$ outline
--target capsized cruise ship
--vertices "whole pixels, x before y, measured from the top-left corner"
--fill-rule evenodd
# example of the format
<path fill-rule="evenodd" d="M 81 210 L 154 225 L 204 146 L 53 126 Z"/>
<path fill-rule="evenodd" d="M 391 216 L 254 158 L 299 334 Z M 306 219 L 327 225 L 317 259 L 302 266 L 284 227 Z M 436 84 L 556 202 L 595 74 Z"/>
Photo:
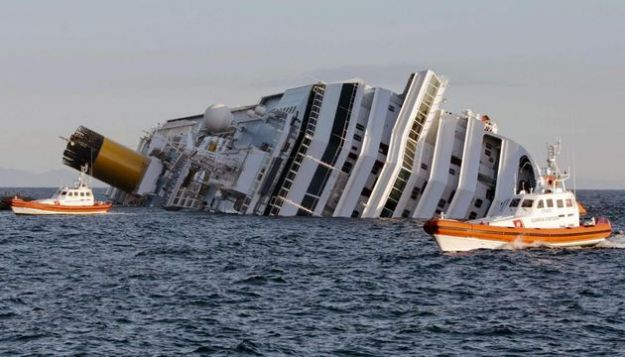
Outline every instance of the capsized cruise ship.
<path fill-rule="evenodd" d="M 107 194 L 114 202 L 127 205 L 161 206 L 167 209 L 187 209 L 226 213 L 280 216 L 302 215 L 332 217 L 400 217 L 429 218 L 443 212 L 446 217 L 473 219 L 495 213 L 501 203 L 521 190 L 531 191 L 536 185 L 537 166 L 527 151 L 519 144 L 498 134 L 497 125 L 486 115 L 472 112 L 452 113 L 440 108 L 448 80 L 429 70 L 411 74 L 403 91 L 399 93 L 369 85 L 358 79 L 327 83 L 322 82 L 289 89 L 283 92 L 262 97 L 256 104 L 234 108 L 213 104 L 202 114 L 167 121 L 142 138 L 136 152 L 81 126 L 69 139 L 63 158 L 66 165 L 77 169 L 90 164 L 93 176 L 112 185 Z"/>

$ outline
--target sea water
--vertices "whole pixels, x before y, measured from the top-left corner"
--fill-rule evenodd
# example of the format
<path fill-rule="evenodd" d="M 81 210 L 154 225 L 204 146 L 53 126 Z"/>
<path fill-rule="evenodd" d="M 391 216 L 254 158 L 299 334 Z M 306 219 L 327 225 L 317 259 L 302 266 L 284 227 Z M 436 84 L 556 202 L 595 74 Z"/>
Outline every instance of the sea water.
<path fill-rule="evenodd" d="M 158 208 L 114 208 L 110 214 L 101 216 L 15 216 L 10 212 L 0 211 L 0 353 L 7 355 L 55 354 L 114 355 L 355 356 L 470 355 L 612 355 L 625 353 L 625 248 L 625 236 L 618 234 L 600 248 L 479 251 L 443 255 L 416 219 L 267 218 L 166 211 Z M 625 230 L 625 191 L 580 191 L 579 196 L 593 214 L 608 216 L 617 231 Z M 23 190 L 24 194 L 43 197 L 55 190 Z"/>

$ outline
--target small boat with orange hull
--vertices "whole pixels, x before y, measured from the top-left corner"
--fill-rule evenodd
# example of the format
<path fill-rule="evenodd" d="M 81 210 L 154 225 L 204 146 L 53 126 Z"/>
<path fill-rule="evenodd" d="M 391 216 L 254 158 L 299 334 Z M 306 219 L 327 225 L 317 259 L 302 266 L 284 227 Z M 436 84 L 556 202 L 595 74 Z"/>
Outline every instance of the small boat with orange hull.
<path fill-rule="evenodd" d="M 444 219 L 434 219 L 427 222 L 424 227 L 425 231 L 435 237 L 441 251 L 465 251 L 477 249 L 494 249 L 534 246 L 557 247 L 591 246 L 599 243 L 611 235 L 612 229 L 610 222 L 604 218 L 598 218 L 594 224 L 575 227 L 553 228 L 534 228 L 499 226 L 495 226 L 480 222 L 476 223 Z"/>
<path fill-rule="evenodd" d="M 78 180 L 72 188 L 66 186 L 59 188 L 51 198 L 29 201 L 16 197 L 11 200 L 11 208 L 14 213 L 20 215 L 82 215 L 103 214 L 108 212 L 113 205 L 109 202 L 96 201 L 92 191 L 85 179 L 84 170 L 80 175 Z"/>
<path fill-rule="evenodd" d="M 539 188 L 538 192 L 526 192 L 522 190 L 511 198 L 500 203 L 498 215 L 467 221 L 452 220 L 442 217 L 429 220 L 424 226 L 425 231 L 434 236 L 441 251 L 467 251 L 477 249 L 495 249 L 533 246 L 556 247 L 578 247 L 595 245 L 607 239 L 612 233 L 611 223 L 605 218 L 589 218 L 580 224 L 580 214 L 585 214 L 585 208 L 577 200 L 573 192 L 565 190 L 564 181 L 568 178 L 568 174 L 560 172 L 556 162 L 560 149 L 560 143 L 549 146 L 548 164 L 538 182 Z"/>

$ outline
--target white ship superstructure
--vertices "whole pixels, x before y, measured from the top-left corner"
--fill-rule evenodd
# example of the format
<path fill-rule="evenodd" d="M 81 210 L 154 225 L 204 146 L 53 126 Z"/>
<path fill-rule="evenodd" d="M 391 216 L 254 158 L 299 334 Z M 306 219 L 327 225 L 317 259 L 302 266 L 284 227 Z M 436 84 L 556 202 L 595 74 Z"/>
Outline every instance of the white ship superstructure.
<path fill-rule="evenodd" d="M 358 79 L 329 83 L 317 83 L 262 97 L 257 104 L 235 108 L 212 104 L 202 115 L 170 120 L 142 138 L 136 154 L 82 126 L 73 136 L 65 152 L 65 163 L 73 167 L 87 163 L 95 151 L 94 176 L 112 184 L 108 197 L 121 204 L 137 204 L 230 213 L 284 216 L 302 215 L 336 217 L 404 217 L 429 218 L 444 211 L 450 217 L 471 219 L 485 216 L 491 208 L 512 196 L 522 188 L 528 190 L 536 185 L 535 163 L 522 146 L 497 134 L 497 127 L 487 116 L 467 111 L 453 114 L 440 108 L 448 81 L 427 69 L 411 75 L 402 94 L 371 86 Z"/>

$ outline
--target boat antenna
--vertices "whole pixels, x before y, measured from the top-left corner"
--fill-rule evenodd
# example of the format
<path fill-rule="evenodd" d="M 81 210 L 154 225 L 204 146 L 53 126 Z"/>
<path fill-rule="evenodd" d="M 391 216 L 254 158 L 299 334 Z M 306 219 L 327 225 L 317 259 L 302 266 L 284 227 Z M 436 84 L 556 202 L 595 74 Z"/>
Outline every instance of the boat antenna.
<path fill-rule="evenodd" d="M 571 154 L 572 167 L 573 183 L 573 191 L 576 195 L 577 194 L 576 183 L 576 161 L 575 150 L 574 146 L 577 141 L 576 138 L 576 121 L 574 117 L 573 119 L 572 127 L 573 133 L 573 142 L 574 144 L 569 147 L 572 153 Z"/>
<path fill-rule="evenodd" d="M 89 186 L 92 187 L 93 185 L 93 180 L 92 182 L 93 174 L 93 149 L 90 145 L 90 154 L 89 173 L 89 179 L 88 177 Z"/>

